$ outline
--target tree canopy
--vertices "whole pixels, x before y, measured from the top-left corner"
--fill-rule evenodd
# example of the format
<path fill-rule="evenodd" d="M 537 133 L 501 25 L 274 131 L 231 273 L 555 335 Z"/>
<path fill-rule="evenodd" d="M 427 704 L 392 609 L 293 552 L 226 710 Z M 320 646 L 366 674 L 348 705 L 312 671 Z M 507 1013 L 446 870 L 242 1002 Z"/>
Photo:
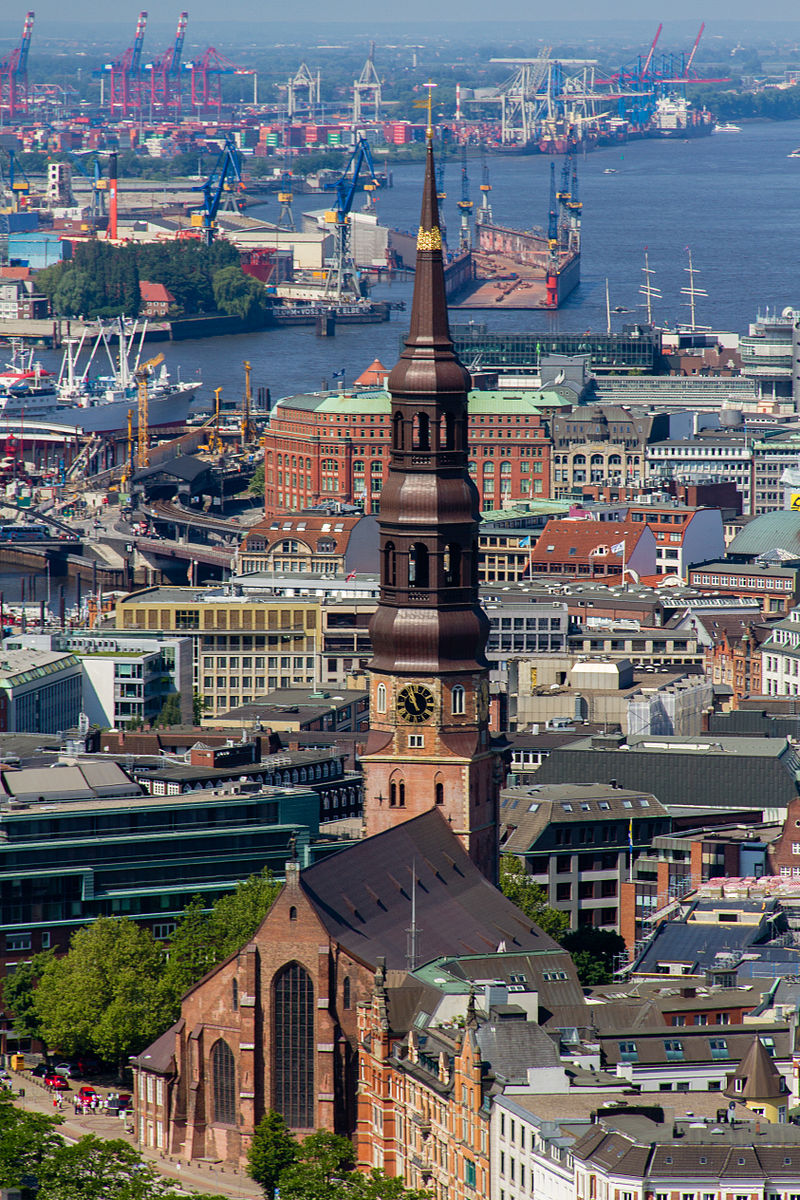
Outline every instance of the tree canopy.
<path fill-rule="evenodd" d="M 534 923 L 556 941 L 561 941 L 569 929 L 569 919 L 568 914 L 549 906 L 547 894 L 544 888 L 532 880 L 525 872 L 523 864 L 513 855 L 502 855 L 500 863 L 500 887 L 504 895 L 512 901 Z"/>
<path fill-rule="evenodd" d="M 164 968 L 163 948 L 147 929 L 128 919 L 102 917 L 73 935 L 70 950 L 63 958 L 53 958 L 45 966 L 33 995 L 33 1001 L 44 1041 L 68 1054 L 93 1052 L 106 1061 L 123 1065 L 129 1055 L 143 1049 L 169 1025 L 173 1011 L 160 986 Z"/>
<path fill-rule="evenodd" d="M 220 239 L 207 248 L 197 240 L 117 246 L 106 242 L 90 241 L 75 244 L 72 259 L 47 268 L 37 273 L 37 288 L 49 298 L 56 315 L 93 317 L 136 316 L 140 310 L 140 281 L 163 284 L 174 297 L 176 311 L 199 313 L 218 311 L 213 282 L 219 272 L 228 270 L 241 279 L 243 292 L 249 294 L 252 281 L 240 269 L 238 252 L 232 244 Z"/>
<path fill-rule="evenodd" d="M 281 1115 L 273 1110 L 265 1114 L 255 1131 L 248 1162 L 248 1173 L 264 1190 L 265 1200 L 273 1200 L 276 1188 L 280 1190 L 281 1200 L 423 1200 L 429 1193 L 406 1189 L 402 1179 L 387 1176 L 381 1171 L 373 1170 L 369 1175 L 356 1170 L 352 1144 L 346 1139 L 325 1131 L 317 1131 L 298 1144 Z"/>
<path fill-rule="evenodd" d="M 47 1044 L 67 1054 L 91 1053 L 121 1068 L 130 1055 L 138 1053 L 164 1032 L 180 1013 L 180 1000 L 187 989 L 223 959 L 243 946 L 252 937 L 280 889 L 267 868 L 261 873 L 241 882 L 234 891 L 218 899 L 208 913 L 202 897 L 195 897 L 180 916 L 170 945 L 157 941 L 148 929 L 128 918 L 102 917 L 73 935 L 68 953 L 59 959 L 51 953 L 41 954 L 4 980 L 3 1000 L 15 1014 L 15 1028 L 29 1036 L 41 1037 Z"/>

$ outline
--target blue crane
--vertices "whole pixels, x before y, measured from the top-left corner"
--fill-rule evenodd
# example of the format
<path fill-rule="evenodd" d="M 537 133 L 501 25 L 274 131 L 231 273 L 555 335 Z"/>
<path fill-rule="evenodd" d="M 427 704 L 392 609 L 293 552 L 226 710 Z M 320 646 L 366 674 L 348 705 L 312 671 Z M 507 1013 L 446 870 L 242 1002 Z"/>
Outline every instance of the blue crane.
<path fill-rule="evenodd" d="M 106 214 L 106 203 L 107 181 L 103 179 L 99 152 L 94 150 L 86 151 L 69 151 L 70 156 L 73 160 L 78 171 L 92 182 L 91 196 L 90 215 L 93 224 Z M 82 160 L 93 155 L 92 173 L 91 174 Z"/>
<path fill-rule="evenodd" d="M 467 166 L 467 152 L 466 143 L 462 143 L 461 185 L 461 197 L 457 204 L 461 214 L 459 249 L 461 253 L 466 253 L 471 247 L 471 238 L 470 217 L 473 207 L 473 202 L 470 195 L 470 187 Z"/>
<path fill-rule="evenodd" d="M 326 274 L 325 296 L 339 301 L 358 297 L 361 293 L 356 278 L 357 274 L 350 247 L 350 215 L 358 187 L 362 169 L 366 168 L 367 177 L 364 187 L 370 193 L 379 186 L 369 144 L 363 136 L 359 136 L 344 170 L 339 179 L 325 188 L 336 192 L 336 207 L 326 214 L 326 223 L 333 225 L 334 249 L 330 267 Z"/>
<path fill-rule="evenodd" d="M 194 186 L 191 190 L 203 192 L 203 203 L 197 212 L 192 214 L 192 223 L 201 225 L 204 244 L 209 247 L 213 242 L 216 230 L 216 218 L 225 198 L 233 200 L 234 207 L 241 209 L 244 200 L 233 199 L 233 191 L 243 189 L 240 155 L 231 135 L 226 135 L 224 144 L 209 177 L 202 184 Z"/>

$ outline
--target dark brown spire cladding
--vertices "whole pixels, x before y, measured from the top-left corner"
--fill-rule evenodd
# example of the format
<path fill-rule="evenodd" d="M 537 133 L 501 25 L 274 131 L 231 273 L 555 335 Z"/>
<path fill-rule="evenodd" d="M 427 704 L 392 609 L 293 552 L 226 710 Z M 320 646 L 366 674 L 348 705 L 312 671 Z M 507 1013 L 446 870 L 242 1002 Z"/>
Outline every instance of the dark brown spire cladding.
<path fill-rule="evenodd" d="M 468 473 L 468 374 L 455 354 L 449 334 L 433 152 L 430 140 L 428 145 L 410 331 L 402 355 L 389 376 L 388 386 L 392 399 L 392 445 L 389 471 L 380 509 L 382 584 L 380 604 L 371 626 L 374 656 L 371 669 L 406 673 L 459 671 L 484 668 L 488 623 L 477 599 L 479 495 Z"/>

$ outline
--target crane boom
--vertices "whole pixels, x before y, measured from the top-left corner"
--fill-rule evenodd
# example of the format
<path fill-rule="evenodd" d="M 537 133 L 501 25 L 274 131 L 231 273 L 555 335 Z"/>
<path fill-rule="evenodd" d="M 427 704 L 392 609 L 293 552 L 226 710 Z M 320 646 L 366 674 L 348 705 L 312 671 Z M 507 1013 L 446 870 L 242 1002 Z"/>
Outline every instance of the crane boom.
<path fill-rule="evenodd" d="M 660 37 L 663 27 L 663 23 L 660 23 L 657 30 L 646 59 L 640 74 L 640 78 L 646 77 L 649 71 L 658 41 Z"/>
<path fill-rule="evenodd" d="M 701 39 L 705 28 L 705 22 L 703 22 L 696 38 L 688 59 L 685 70 L 686 77 L 688 77 Z"/>

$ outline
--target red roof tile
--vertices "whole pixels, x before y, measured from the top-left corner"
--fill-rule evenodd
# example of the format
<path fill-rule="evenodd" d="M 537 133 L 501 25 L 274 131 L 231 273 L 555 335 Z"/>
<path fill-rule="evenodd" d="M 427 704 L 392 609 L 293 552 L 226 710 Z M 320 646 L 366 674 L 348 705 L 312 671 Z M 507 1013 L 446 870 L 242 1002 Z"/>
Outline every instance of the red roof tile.
<path fill-rule="evenodd" d="M 612 553 L 611 547 L 624 541 L 626 558 L 630 555 L 643 533 L 643 526 L 627 522 L 612 522 L 564 518 L 549 520 L 537 541 L 532 553 L 533 563 L 564 562 L 587 563 L 596 558 L 605 564 L 622 563 L 622 552 Z M 604 546 L 606 552 L 601 555 L 594 555 L 590 552 Z"/>
<path fill-rule="evenodd" d="M 363 371 L 354 382 L 354 386 L 383 386 L 389 374 L 389 370 L 382 364 L 378 358 L 375 358 L 368 368 Z"/>
<path fill-rule="evenodd" d="M 174 302 L 174 297 L 168 289 L 163 284 L 144 281 L 140 281 L 140 294 L 142 302 L 151 303 L 170 303 Z"/>

